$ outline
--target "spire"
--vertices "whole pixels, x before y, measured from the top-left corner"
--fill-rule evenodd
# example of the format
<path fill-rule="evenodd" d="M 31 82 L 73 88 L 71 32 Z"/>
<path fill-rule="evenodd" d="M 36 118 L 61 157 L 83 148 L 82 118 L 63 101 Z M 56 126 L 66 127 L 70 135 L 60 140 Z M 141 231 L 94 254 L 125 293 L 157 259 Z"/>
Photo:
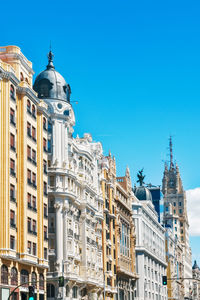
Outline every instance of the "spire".
<path fill-rule="evenodd" d="M 172 136 L 170 136 L 169 140 L 170 154 L 170 168 L 171 170 L 174 166 L 173 161 L 173 152 L 172 145 L 173 147 L 172 142 Z"/>
<path fill-rule="evenodd" d="M 54 67 L 53 63 L 54 55 L 51 50 L 51 43 L 50 45 L 50 50 L 47 56 L 48 58 L 48 62 L 47 69 L 49 69 L 53 68 L 54 70 Z"/>

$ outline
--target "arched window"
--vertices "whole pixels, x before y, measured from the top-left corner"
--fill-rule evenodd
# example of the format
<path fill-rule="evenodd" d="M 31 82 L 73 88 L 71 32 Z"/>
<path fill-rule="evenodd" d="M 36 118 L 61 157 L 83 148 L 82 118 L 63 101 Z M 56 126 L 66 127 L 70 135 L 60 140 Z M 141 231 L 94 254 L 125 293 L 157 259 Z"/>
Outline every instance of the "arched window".
<path fill-rule="evenodd" d="M 53 84 L 47 79 L 43 79 L 39 81 L 39 85 L 35 86 L 35 91 L 39 92 L 38 93 L 38 97 L 41 98 L 49 97 L 49 92 L 52 88 Z"/>
<path fill-rule="evenodd" d="M 44 290 L 44 278 L 43 274 L 40 274 L 39 277 L 39 288 L 40 290 Z"/>
<path fill-rule="evenodd" d="M 29 99 L 27 99 L 27 112 L 31 113 L 31 103 Z"/>
<path fill-rule="evenodd" d="M 17 286 L 18 284 L 18 272 L 16 268 L 14 266 L 11 270 L 11 285 L 13 285 Z"/>
<path fill-rule="evenodd" d="M 24 77 L 22 71 L 20 74 L 20 81 L 24 81 Z"/>
<path fill-rule="evenodd" d="M 55 286 L 52 284 L 47 284 L 47 298 L 55 298 Z"/>
<path fill-rule="evenodd" d="M 31 284 L 35 286 L 37 285 L 37 274 L 34 272 L 32 272 L 31 280 Z"/>
<path fill-rule="evenodd" d="M 11 83 L 10 88 L 10 97 L 13 99 L 15 99 L 15 90 L 13 85 Z"/>
<path fill-rule="evenodd" d="M 23 269 L 22 271 L 21 269 L 20 280 L 20 284 L 23 284 L 24 287 L 28 287 L 29 276 L 28 271 Z"/>
<path fill-rule="evenodd" d="M 2 265 L 1 270 L 1 283 L 6 284 L 8 284 L 8 269 L 6 265 Z"/>
<path fill-rule="evenodd" d="M 35 105 L 32 105 L 32 115 L 35 119 L 36 116 Z"/>
<path fill-rule="evenodd" d="M 66 285 L 66 297 L 69 297 L 70 291 L 69 285 Z"/>
<path fill-rule="evenodd" d="M 72 290 L 72 298 L 77 298 L 78 296 L 78 287 L 76 286 L 74 286 Z"/>

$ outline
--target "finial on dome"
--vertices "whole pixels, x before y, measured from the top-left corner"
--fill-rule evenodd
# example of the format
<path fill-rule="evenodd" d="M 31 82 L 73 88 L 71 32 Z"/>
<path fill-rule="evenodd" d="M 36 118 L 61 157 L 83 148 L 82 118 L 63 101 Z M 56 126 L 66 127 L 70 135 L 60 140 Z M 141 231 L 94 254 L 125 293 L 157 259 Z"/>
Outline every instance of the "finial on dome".
<path fill-rule="evenodd" d="M 48 58 L 48 62 L 47 69 L 54 68 L 55 68 L 53 64 L 54 55 L 52 51 L 51 50 L 51 41 L 50 44 L 50 50 L 47 56 Z"/>

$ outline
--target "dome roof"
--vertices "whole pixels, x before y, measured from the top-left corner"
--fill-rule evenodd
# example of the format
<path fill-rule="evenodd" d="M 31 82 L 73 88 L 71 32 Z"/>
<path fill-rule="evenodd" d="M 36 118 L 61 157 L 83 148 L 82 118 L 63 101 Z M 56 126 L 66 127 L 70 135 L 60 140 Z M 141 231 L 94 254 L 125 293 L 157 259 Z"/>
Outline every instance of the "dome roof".
<path fill-rule="evenodd" d="M 34 90 L 38 93 L 38 97 L 41 99 L 57 99 L 65 101 L 69 103 L 70 103 L 70 98 L 71 90 L 69 84 L 67 84 L 65 80 L 60 73 L 57 72 L 53 64 L 53 53 L 50 51 L 48 55 L 48 64 L 46 68 L 46 70 L 42 71 L 36 78 L 33 87 Z"/>
<path fill-rule="evenodd" d="M 194 264 L 192 268 L 192 269 L 196 270 L 194 269 L 199 269 L 198 265 L 197 264 L 196 260 L 195 259 Z"/>
<path fill-rule="evenodd" d="M 148 188 L 147 188 L 143 186 L 138 186 L 140 187 L 136 187 L 134 190 L 134 193 L 137 198 L 137 199 L 142 200 L 148 200 L 152 201 L 152 197 L 151 193 Z"/>

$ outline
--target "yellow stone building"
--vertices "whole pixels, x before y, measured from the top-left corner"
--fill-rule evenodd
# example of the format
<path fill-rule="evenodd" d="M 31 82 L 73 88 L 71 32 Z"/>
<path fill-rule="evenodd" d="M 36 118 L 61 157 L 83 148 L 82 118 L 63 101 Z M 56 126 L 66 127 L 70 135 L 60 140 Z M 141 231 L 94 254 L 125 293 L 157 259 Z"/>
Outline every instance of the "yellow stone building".
<path fill-rule="evenodd" d="M 104 203 L 103 239 L 104 276 L 105 284 L 105 299 L 117 299 L 121 300 L 130 299 L 134 299 L 135 289 L 135 283 L 137 278 L 135 264 L 135 239 L 134 226 L 132 216 L 132 198 L 133 196 L 129 169 L 127 168 L 125 177 L 116 177 L 116 167 L 115 158 L 110 155 L 104 159 L 108 161 L 104 165 L 104 181 L 103 179 L 102 184 Z"/>
<path fill-rule="evenodd" d="M 117 177 L 115 200 L 116 210 L 116 224 L 115 228 L 116 244 L 116 259 L 117 281 L 117 294 L 119 300 L 131 299 L 135 299 L 136 281 L 138 277 L 136 273 L 135 246 L 135 236 L 134 225 L 132 217 L 132 207 L 133 195 L 130 175 L 129 168 L 127 167 L 125 176 L 121 177 Z"/>
<path fill-rule="evenodd" d="M 38 99 L 36 94 L 32 88 L 32 78 L 34 73 L 32 69 L 32 64 L 22 53 L 18 47 L 14 46 L 9 46 L 5 47 L 0 47 L 0 164 L 1 166 L 0 179 L 0 286 L 1 300 L 7 299 L 8 295 L 18 285 L 28 282 L 32 282 L 36 287 L 35 292 L 38 300 L 46 299 L 45 291 L 46 271 L 48 267 L 47 204 L 47 116 L 45 103 Z M 27 300 L 28 288 L 28 283 L 16 289 L 13 299 Z"/>
<path fill-rule="evenodd" d="M 116 253 L 115 222 L 116 216 L 115 197 L 114 199 L 115 192 L 116 176 L 116 172 L 115 159 L 112 159 L 111 154 L 105 158 L 105 162 L 103 166 L 103 173 L 102 188 L 104 203 L 104 216 L 102 232 L 103 250 L 103 259 L 104 281 L 104 299 L 115 299 L 115 295 L 117 294 L 117 290 L 116 285 L 117 285 L 116 276 Z"/>

